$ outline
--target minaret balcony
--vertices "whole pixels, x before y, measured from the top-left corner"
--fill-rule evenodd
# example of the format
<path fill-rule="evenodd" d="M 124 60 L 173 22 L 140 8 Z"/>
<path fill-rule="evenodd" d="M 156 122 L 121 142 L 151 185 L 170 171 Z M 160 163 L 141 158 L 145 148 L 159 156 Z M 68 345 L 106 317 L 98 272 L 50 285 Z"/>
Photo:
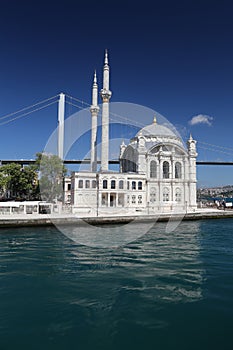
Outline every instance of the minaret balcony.
<path fill-rule="evenodd" d="M 112 92 L 110 91 L 111 90 L 101 89 L 100 93 L 101 99 L 102 97 L 103 102 L 109 102 L 110 99 L 112 95 Z"/>
<path fill-rule="evenodd" d="M 98 114 L 100 109 L 99 106 L 94 106 L 93 104 L 90 108 L 90 112 L 93 114 Z"/>

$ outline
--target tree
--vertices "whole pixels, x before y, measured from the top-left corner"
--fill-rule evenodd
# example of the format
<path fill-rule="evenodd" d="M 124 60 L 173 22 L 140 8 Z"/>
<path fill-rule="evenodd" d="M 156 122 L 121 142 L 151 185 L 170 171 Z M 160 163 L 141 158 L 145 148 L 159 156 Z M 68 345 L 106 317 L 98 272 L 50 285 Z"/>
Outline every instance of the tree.
<path fill-rule="evenodd" d="M 21 165 L 14 163 L 4 165 L 0 167 L 0 198 L 3 199 L 32 200 L 36 200 L 55 201 L 63 199 L 63 180 L 68 170 L 64 166 L 62 161 L 58 156 L 49 154 L 37 153 L 35 164 L 23 167 Z"/>
<path fill-rule="evenodd" d="M 3 171 L 2 172 L 0 167 L 0 198 L 5 198 L 6 196 L 7 187 L 9 179 Z"/>
<path fill-rule="evenodd" d="M 62 160 L 56 155 L 48 154 L 37 153 L 37 157 L 35 162 L 37 169 L 39 172 L 39 183 L 41 199 L 50 202 L 60 200 L 58 201 L 62 201 L 63 197 L 63 181 L 66 174 L 67 170 L 63 164 Z"/>
<path fill-rule="evenodd" d="M 35 166 L 27 166 L 23 168 L 19 164 L 11 163 L 0 167 L 0 187 L 1 197 L 5 198 L 20 199 L 18 200 L 25 199 L 35 199 L 35 191 L 37 184 L 37 174 Z"/>

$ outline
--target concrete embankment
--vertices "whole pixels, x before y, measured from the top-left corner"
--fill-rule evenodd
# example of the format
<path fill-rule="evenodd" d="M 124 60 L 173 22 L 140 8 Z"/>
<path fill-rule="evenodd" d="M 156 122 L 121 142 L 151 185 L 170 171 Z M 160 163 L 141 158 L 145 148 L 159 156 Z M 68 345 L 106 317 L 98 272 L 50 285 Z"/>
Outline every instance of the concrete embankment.
<path fill-rule="evenodd" d="M 132 221 L 139 222 L 165 222 L 170 220 L 174 221 L 183 220 L 195 220 L 212 219 L 229 218 L 233 218 L 233 210 L 224 211 L 216 210 L 207 210 L 203 209 L 192 213 L 180 213 L 164 214 L 141 216 L 129 216 L 95 217 L 81 218 L 70 214 L 56 215 L 46 215 L 41 214 L 31 216 L 30 214 L 17 216 L 10 215 L 8 216 L 0 217 L 0 228 L 7 227 L 42 226 L 78 225 L 87 224 L 97 225 L 110 224 L 125 224 Z"/>

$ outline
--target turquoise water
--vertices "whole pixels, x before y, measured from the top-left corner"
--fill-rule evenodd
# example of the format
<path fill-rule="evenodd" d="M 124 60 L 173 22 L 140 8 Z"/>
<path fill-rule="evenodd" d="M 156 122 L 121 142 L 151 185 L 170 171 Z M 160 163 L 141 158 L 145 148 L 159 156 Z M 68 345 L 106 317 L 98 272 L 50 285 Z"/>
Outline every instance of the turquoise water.
<path fill-rule="evenodd" d="M 48 350 L 73 349 L 157 349 L 161 350 L 174 349 L 210 349 L 233 350 L 233 219 L 192 222 L 182 222 L 174 232 L 166 233 L 166 224 L 157 224 L 145 235 L 136 241 L 115 249 L 92 248 L 75 243 L 54 228 L 1 229 L 0 234 L 0 350 L 43 349 Z"/>

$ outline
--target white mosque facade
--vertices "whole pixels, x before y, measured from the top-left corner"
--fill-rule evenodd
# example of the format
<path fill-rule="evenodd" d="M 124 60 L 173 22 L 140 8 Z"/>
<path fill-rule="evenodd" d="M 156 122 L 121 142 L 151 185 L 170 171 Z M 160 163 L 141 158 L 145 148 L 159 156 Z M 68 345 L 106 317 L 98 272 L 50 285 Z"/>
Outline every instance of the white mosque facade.
<path fill-rule="evenodd" d="M 90 109 L 92 121 L 91 140 L 91 162 L 90 171 L 81 171 L 73 172 L 71 176 L 71 187 L 67 180 L 66 184 L 71 190 L 71 201 L 73 213 L 82 216 L 148 215 L 173 212 L 186 212 L 195 211 L 197 206 L 196 201 L 196 141 L 190 136 L 186 148 L 180 137 L 172 130 L 166 126 L 158 123 L 155 118 L 151 124 L 141 129 L 130 141 L 128 145 L 121 143 L 119 157 L 120 167 L 119 172 L 109 170 L 109 102 L 112 94 L 109 88 L 109 71 L 108 56 L 106 51 L 103 72 L 103 87 L 100 92 L 102 103 L 102 116 L 101 125 L 102 129 L 101 152 L 101 161 L 100 170 L 97 172 L 97 156 L 96 152 L 97 136 L 97 119 L 99 111 L 98 102 L 98 87 L 95 73 L 92 94 L 92 104 Z M 67 196 L 68 191 L 66 187 L 65 192 Z"/>

